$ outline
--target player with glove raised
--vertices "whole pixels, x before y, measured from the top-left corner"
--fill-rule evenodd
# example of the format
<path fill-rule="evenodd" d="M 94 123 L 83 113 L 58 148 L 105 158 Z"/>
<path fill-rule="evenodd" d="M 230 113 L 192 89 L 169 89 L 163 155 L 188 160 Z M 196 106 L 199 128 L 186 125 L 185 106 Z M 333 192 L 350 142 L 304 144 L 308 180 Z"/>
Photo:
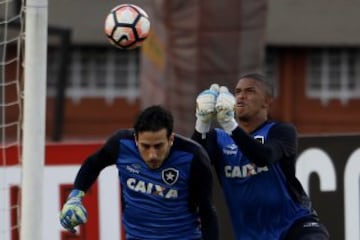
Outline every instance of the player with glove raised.
<path fill-rule="evenodd" d="M 217 98 L 219 91 L 219 85 L 217 84 L 212 84 L 209 89 L 207 89 L 203 91 L 197 96 L 196 101 L 196 119 L 195 128 L 199 133 L 206 134 L 210 129 L 212 120 L 216 114 L 215 107 Z"/>
<path fill-rule="evenodd" d="M 233 129 L 238 125 L 234 117 L 234 112 L 235 100 L 234 96 L 230 93 L 227 87 L 223 86 L 220 87 L 217 83 L 210 85 L 210 88 L 203 91 L 197 96 L 196 101 L 196 119 L 195 128 L 197 132 L 202 133 L 203 138 L 209 130 L 211 126 L 212 120 L 216 118 L 225 131 L 230 134 Z"/>
<path fill-rule="evenodd" d="M 219 87 L 215 105 L 213 99 L 208 102 L 197 99 L 210 99 L 211 89 L 203 91 L 196 100 L 196 112 L 211 112 L 215 110 L 216 114 L 211 114 L 213 120 L 217 121 L 221 127 L 212 129 L 198 127 L 198 122 L 205 122 L 210 125 L 210 121 L 204 121 L 198 114 L 192 138 L 204 146 L 209 155 L 218 175 L 228 207 L 234 234 L 236 240 L 250 239 L 255 240 L 329 240 L 329 235 L 324 225 L 319 222 L 318 216 L 311 206 L 311 202 L 295 175 L 295 163 L 297 151 L 297 134 L 296 129 L 292 124 L 270 120 L 269 112 L 273 98 L 273 86 L 261 74 L 252 73 L 241 76 L 235 88 L 235 96 L 224 86 Z M 208 98 L 204 97 L 203 94 L 209 94 Z"/>
<path fill-rule="evenodd" d="M 219 94 L 217 98 L 215 107 L 216 111 L 216 118 L 221 127 L 229 134 L 235 129 L 238 125 L 234 117 L 234 112 L 235 102 L 236 102 L 235 98 L 229 91 L 227 87 L 223 86 L 221 86 L 219 90 Z"/>

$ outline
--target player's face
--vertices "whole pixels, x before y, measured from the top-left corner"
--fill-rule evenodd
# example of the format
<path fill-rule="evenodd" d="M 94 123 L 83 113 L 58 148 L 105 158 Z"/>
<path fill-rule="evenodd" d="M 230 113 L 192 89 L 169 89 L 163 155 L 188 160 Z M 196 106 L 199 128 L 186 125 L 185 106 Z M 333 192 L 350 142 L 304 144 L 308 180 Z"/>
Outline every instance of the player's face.
<path fill-rule="evenodd" d="M 136 143 L 141 156 L 146 164 L 152 169 L 159 168 L 164 161 L 168 155 L 174 139 L 174 135 L 172 133 L 169 138 L 167 135 L 167 131 L 165 128 L 155 132 L 149 131 L 139 132 L 136 139 Z"/>
<path fill-rule="evenodd" d="M 249 78 L 243 78 L 238 81 L 235 90 L 235 94 L 236 100 L 235 109 L 236 117 L 241 121 L 249 121 L 255 118 L 260 118 L 266 116 L 270 104 L 270 100 L 267 96 L 263 85 L 257 81 Z"/>

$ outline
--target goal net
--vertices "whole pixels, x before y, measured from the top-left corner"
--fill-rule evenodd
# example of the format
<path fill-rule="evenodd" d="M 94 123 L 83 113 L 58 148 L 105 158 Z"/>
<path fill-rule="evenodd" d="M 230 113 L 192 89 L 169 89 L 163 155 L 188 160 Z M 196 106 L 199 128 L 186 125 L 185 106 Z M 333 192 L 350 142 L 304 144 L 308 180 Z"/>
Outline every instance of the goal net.
<path fill-rule="evenodd" d="M 7 240 L 38 240 L 42 239 L 41 233 L 42 223 L 42 189 L 45 140 L 45 116 L 46 82 L 47 17 L 47 0 L 0 0 L 0 129 L 1 149 L 0 160 L 0 240 Z"/>
<path fill-rule="evenodd" d="M 5 240 L 19 239 L 20 211 L 20 193 L 19 189 L 21 173 L 20 168 L 20 151 L 22 111 L 21 96 L 21 78 L 22 72 L 21 65 L 24 28 L 23 23 L 23 5 L 21 1 L 4 0 L 0 0 L 0 75 L 0 134 L 1 144 L 0 148 L 1 152 L 0 159 L 0 239 Z"/>

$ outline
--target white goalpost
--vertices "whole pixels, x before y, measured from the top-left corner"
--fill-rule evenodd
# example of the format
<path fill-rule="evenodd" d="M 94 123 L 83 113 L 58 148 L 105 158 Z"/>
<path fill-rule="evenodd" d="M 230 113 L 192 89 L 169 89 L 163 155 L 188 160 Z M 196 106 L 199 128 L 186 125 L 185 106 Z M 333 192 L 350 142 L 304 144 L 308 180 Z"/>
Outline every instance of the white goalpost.
<path fill-rule="evenodd" d="M 43 239 L 42 235 L 43 223 L 42 225 L 43 174 L 45 151 L 45 122 L 46 100 L 46 77 L 47 55 L 47 40 L 48 18 L 48 0 L 26 0 L 25 17 L 25 51 L 24 74 L 24 102 L 22 148 L 22 171 L 21 194 L 21 213 L 20 240 L 39 240 Z"/>

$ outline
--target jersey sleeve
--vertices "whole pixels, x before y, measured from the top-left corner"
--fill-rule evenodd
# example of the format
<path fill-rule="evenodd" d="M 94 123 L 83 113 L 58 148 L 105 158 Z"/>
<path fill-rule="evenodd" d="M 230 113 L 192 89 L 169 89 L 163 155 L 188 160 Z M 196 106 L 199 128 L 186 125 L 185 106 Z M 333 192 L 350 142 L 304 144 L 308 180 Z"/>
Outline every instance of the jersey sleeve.
<path fill-rule="evenodd" d="M 249 160 L 259 166 L 264 166 L 273 163 L 281 161 L 279 160 L 287 159 L 291 161 L 294 161 L 296 157 L 297 141 L 297 133 L 295 128 L 293 125 L 285 123 L 276 123 L 270 130 L 267 139 L 265 143 L 261 143 L 246 133 L 238 127 L 232 133 L 232 137 L 234 141 Z"/>
<path fill-rule="evenodd" d="M 120 138 L 121 132 L 119 131 L 110 137 L 102 147 L 97 151 L 88 157 L 82 164 L 76 176 L 74 183 L 74 188 L 82 190 L 85 192 L 89 189 L 96 180 L 100 173 L 105 167 L 115 164 L 118 152 L 119 152 L 119 146 L 118 142 Z"/>
<path fill-rule="evenodd" d="M 199 146 L 199 150 L 196 155 L 193 161 L 191 166 L 190 185 L 190 202 L 193 202 L 195 207 L 197 206 L 200 218 L 203 238 L 203 240 L 217 240 L 219 234 L 218 223 L 218 219 L 215 207 L 214 208 L 212 197 L 213 199 L 213 178 L 209 158 L 207 154 L 203 148 Z"/>
<path fill-rule="evenodd" d="M 216 138 L 216 131 L 213 129 L 207 133 L 205 138 L 204 139 L 203 135 L 195 130 L 194 131 L 191 137 L 192 139 L 193 140 L 200 144 L 206 151 L 208 155 L 208 156 L 212 156 L 210 158 L 211 163 L 215 165 L 217 165 L 216 164 L 215 160 L 220 158 L 219 149 Z"/>

